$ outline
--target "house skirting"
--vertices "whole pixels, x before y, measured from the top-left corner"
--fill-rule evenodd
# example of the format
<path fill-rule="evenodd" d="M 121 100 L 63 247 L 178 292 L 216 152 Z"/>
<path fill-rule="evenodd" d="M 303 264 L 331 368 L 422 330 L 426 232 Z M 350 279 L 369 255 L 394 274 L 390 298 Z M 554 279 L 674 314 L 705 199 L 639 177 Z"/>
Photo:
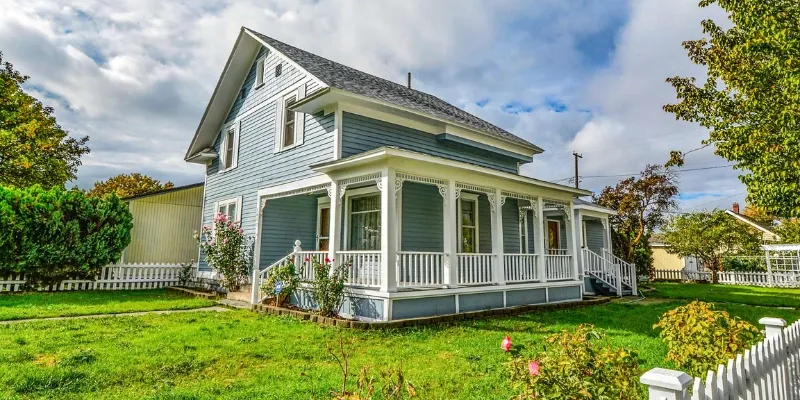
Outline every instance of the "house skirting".
<path fill-rule="evenodd" d="M 340 310 L 341 316 L 366 321 L 390 321 L 464 313 L 539 304 L 573 302 L 582 300 L 582 282 L 572 281 L 558 282 L 486 286 L 392 292 L 388 293 L 362 289 L 351 289 Z M 316 308 L 307 290 L 300 287 L 294 294 L 291 300 L 294 305 L 308 309 Z"/>

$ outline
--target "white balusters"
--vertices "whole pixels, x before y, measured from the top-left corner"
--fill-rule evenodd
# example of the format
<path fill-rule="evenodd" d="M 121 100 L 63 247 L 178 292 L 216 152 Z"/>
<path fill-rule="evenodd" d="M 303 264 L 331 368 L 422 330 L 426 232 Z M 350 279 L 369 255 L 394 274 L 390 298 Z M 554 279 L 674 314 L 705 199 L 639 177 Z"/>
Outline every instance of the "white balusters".
<path fill-rule="evenodd" d="M 410 252 L 402 251 L 397 253 L 398 261 L 398 266 L 397 287 L 435 287 L 444 285 L 443 267 L 444 253 L 440 252 Z"/>
<path fill-rule="evenodd" d="M 531 282 L 539 280 L 537 272 L 537 261 L 538 255 L 534 254 L 504 254 L 503 259 L 505 277 L 506 283 L 514 283 Z"/>
<path fill-rule="evenodd" d="M 464 285 L 471 285 L 490 284 L 494 282 L 492 274 L 493 260 L 496 257 L 492 254 L 474 253 L 457 253 L 458 267 L 458 283 Z"/>

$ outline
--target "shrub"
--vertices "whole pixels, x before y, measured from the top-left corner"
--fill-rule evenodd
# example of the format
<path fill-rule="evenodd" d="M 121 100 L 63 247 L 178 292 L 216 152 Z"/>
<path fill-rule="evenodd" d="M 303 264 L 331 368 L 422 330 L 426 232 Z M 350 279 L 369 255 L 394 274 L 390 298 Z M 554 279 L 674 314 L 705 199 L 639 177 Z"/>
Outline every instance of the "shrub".
<path fill-rule="evenodd" d="M 765 261 L 757 259 L 746 259 L 730 257 L 723 259 L 723 271 L 749 272 L 764 272 L 767 270 Z"/>
<path fill-rule="evenodd" d="M 93 279 L 99 274 L 103 266 L 116 262 L 131 240 L 132 218 L 126 204 L 114 195 L 98 198 L 89 198 L 79 189 L 67 190 L 55 187 L 48 190 L 35 186 L 30 188 L 18 189 L 0 187 L 0 244 L 0 275 L 24 274 L 29 288 L 56 285 L 65 280 L 72 279 L 84 280 Z"/>
<path fill-rule="evenodd" d="M 678 307 L 663 314 L 658 323 L 654 325 L 654 329 L 661 329 L 660 336 L 666 343 L 668 347 L 668 354 L 667 359 L 675 362 L 678 367 L 685 370 L 693 376 L 705 376 L 708 370 L 716 369 L 717 365 L 723 363 L 751 346 L 760 339 L 760 333 L 756 327 L 747 322 L 736 318 L 731 318 L 726 311 L 715 311 L 712 304 L 695 301 L 687 305 Z"/>
<path fill-rule="evenodd" d="M 189 285 L 194 277 L 194 273 L 195 269 L 194 260 L 191 260 L 187 263 L 180 263 L 181 267 L 179 271 L 179 275 L 178 278 L 180 286 L 189 286 Z"/>
<path fill-rule="evenodd" d="M 246 237 L 239 221 L 232 221 L 224 214 L 217 214 L 213 221 L 215 227 L 203 226 L 201 234 L 194 235 L 199 242 L 201 250 L 205 255 L 207 264 L 218 273 L 221 286 L 230 292 L 237 291 L 247 282 L 252 262 L 252 241 Z"/>
<path fill-rule="evenodd" d="M 332 265 L 333 261 L 326 257 L 322 263 L 316 257 L 311 260 L 314 273 L 314 279 L 310 281 L 309 289 L 312 300 L 317 304 L 319 314 L 329 317 L 336 317 L 344 299 L 345 293 L 345 283 L 347 275 L 347 271 L 352 265 L 352 263 L 341 263 L 337 266 Z"/>
<path fill-rule="evenodd" d="M 517 399 L 594 399 L 601 398 L 628 399 L 640 397 L 638 386 L 638 380 L 640 375 L 639 360 L 637 354 L 626 350 L 607 347 L 600 348 L 595 341 L 602 336 L 590 325 L 581 325 L 573 332 L 563 331 L 546 339 L 544 349 L 536 354 L 523 355 L 524 350 L 518 351 L 519 355 L 513 357 L 510 363 L 511 378 L 512 384 L 518 394 Z"/>
<path fill-rule="evenodd" d="M 265 295 L 275 299 L 275 306 L 285 306 L 290 299 L 292 294 L 300 283 L 300 278 L 297 274 L 294 262 L 291 260 L 284 264 L 274 267 L 267 272 L 267 279 L 262 289 Z M 280 292 L 276 291 L 278 283 L 282 284 Z"/>

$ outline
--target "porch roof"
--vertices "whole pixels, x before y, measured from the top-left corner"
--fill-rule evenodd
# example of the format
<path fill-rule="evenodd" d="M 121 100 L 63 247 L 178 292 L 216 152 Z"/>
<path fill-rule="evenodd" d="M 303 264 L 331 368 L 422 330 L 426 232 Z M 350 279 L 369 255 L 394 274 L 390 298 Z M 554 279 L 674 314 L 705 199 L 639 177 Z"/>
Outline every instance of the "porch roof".
<path fill-rule="evenodd" d="M 390 159 L 397 159 L 422 162 L 455 168 L 530 185 L 537 187 L 567 192 L 576 197 L 581 196 L 592 195 L 591 191 L 571 187 L 524 176 L 496 170 L 467 163 L 421 153 L 390 146 L 384 146 L 341 159 L 318 164 L 310 166 L 313 170 L 323 173 L 328 173 Z"/>
<path fill-rule="evenodd" d="M 593 211 L 611 215 L 617 215 L 618 213 L 617 211 L 607 207 L 601 206 L 593 202 L 588 201 L 580 199 L 575 199 L 574 204 L 574 208 L 577 209 Z"/>

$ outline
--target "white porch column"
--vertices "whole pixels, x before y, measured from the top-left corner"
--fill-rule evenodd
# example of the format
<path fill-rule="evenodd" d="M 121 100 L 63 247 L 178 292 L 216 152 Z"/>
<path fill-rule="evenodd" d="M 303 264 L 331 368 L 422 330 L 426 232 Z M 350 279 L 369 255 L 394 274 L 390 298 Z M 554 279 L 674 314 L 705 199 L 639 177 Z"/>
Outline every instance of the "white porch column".
<path fill-rule="evenodd" d="M 500 189 L 495 189 L 493 202 L 491 198 L 489 203 L 493 203 L 492 221 L 492 249 L 494 261 L 493 264 L 493 269 L 494 281 L 499 285 L 505 285 L 504 267 L 503 252 L 504 254 L 503 243 L 502 208 L 505 199 L 502 197 Z"/>
<path fill-rule="evenodd" d="M 604 229 L 604 247 L 608 252 L 613 254 L 612 241 L 611 233 L 611 229 L 608 218 L 606 216 L 600 220 Z M 602 257 L 605 258 L 605 254 L 601 254 Z"/>
<path fill-rule="evenodd" d="M 381 291 L 390 292 L 396 291 L 397 279 L 396 248 L 397 246 L 396 195 L 395 185 L 396 175 L 395 170 L 391 168 L 387 168 L 382 171 L 379 188 L 381 192 Z"/>
<path fill-rule="evenodd" d="M 583 249 L 586 245 L 583 240 L 583 216 L 581 210 L 576 210 L 572 213 L 574 218 L 573 225 L 575 230 L 577 247 L 576 245 L 576 253 L 578 268 L 578 274 L 575 276 L 582 277 L 583 275 L 584 264 L 583 255 Z"/>
<path fill-rule="evenodd" d="M 342 196 L 340 196 L 340 190 L 341 186 L 335 179 L 331 184 L 328 193 L 330 200 L 328 243 L 328 258 L 336 260 L 336 251 L 340 250 L 341 244 L 341 234 Z"/>
<path fill-rule="evenodd" d="M 542 282 L 547 282 L 546 267 L 546 256 L 547 252 L 546 247 L 546 235 L 544 213 L 544 203 L 541 197 L 538 197 L 536 201 L 534 216 L 534 233 L 535 251 L 539 256 L 537 260 L 537 267 L 539 280 Z"/>
<path fill-rule="evenodd" d="M 458 260 L 457 256 L 458 248 L 458 233 L 457 196 L 455 181 L 449 179 L 444 196 L 443 219 L 443 243 L 444 261 L 443 272 L 444 284 L 450 287 L 456 287 L 458 284 Z"/>
<path fill-rule="evenodd" d="M 577 244 L 575 224 L 575 216 L 573 210 L 573 204 L 571 201 L 565 211 L 566 218 L 570 220 L 566 221 L 567 236 L 568 244 L 567 243 L 568 250 L 568 254 L 572 255 L 572 260 L 573 278 L 576 280 L 580 280 L 579 272 L 578 255 L 579 251 L 577 248 Z"/>

